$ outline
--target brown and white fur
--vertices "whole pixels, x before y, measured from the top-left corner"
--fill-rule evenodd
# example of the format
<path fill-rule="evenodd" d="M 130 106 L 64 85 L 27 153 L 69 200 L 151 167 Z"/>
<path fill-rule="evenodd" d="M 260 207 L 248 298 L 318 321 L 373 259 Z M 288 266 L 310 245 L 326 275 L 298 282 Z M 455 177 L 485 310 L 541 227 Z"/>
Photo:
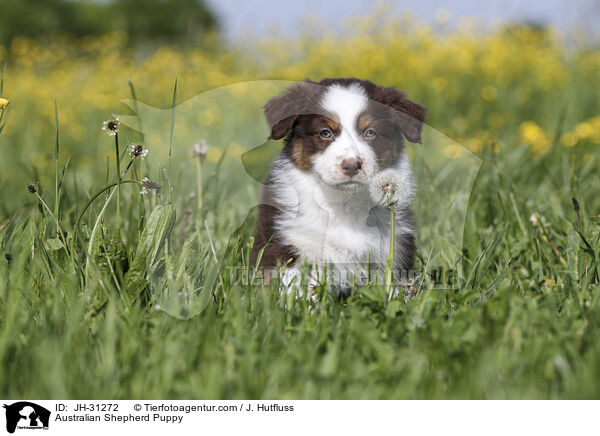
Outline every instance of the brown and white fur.
<path fill-rule="evenodd" d="M 392 87 L 380 87 L 368 81 L 351 78 L 336 78 L 314 82 L 310 80 L 292 86 L 266 103 L 265 112 L 271 139 L 285 138 L 283 151 L 275 158 L 264 186 L 251 260 L 255 264 L 262 249 L 261 266 L 270 270 L 279 265 L 286 265 L 293 275 L 297 266 L 306 263 L 353 273 L 364 268 L 366 261 L 382 267 L 389 252 L 390 214 L 386 208 L 376 207 L 369 196 L 368 181 L 377 171 L 394 167 L 410 180 L 411 171 L 404 148 L 404 137 L 411 142 L 420 143 L 422 126 L 427 111 L 424 107 L 406 98 L 402 92 Z M 408 271 L 413 267 L 415 247 L 415 225 L 412 211 L 407 206 L 396 209 L 395 268 L 397 273 Z"/>

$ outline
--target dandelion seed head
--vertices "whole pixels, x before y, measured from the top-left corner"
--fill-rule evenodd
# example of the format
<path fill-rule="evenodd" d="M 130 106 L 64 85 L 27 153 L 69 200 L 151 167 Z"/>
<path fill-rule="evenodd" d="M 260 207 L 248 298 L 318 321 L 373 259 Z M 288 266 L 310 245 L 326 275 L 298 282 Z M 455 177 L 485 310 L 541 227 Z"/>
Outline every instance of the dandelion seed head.
<path fill-rule="evenodd" d="M 550 224 L 542 214 L 541 216 L 538 212 L 534 212 L 530 217 L 529 220 L 531 224 L 535 227 L 546 227 L 550 225 Z"/>
<path fill-rule="evenodd" d="M 537 226 L 538 224 L 539 219 L 539 215 L 538 213 L 534 213 L 530 215 L 529 220 L 530 221 L 532 225 Z"/>
<path fill-rule="evenodd" d="M 409 176 L 395 169 L 386 169 L 374 175 L 369 182 L 369 190 L 372 200 L 377 204 L 383 206 L 409 205 L 412 201 L 414 190 L 413 183 Z"/>
<path fill-rule="evenodd" d="M 157 190 L 161 188 L 161 185 L 148 179 L 149 178 L 145 177 L 142 180 L 142 190 L 139 192 L 143 195 L 147 194 L 150 190 Z"/>
<path fill-rule="evenodd" d="M 144 149 L 142 145 L 136 144 L 131 144 L 129 145 L 130 155 L 133 157 L 139 157 L 143 160 L 148 154 L 148 149 Z"/>
<path fill-rule="evenodd" d="M 105 121 L 104 121 L 102 129 L 103 130 L 110 136 L 114 136 L 118 133 L 120 126 L 120 122 L 119 117 L 115 117 L 117 118 Z"/>
<path fill-rule="evenodd" d="M 205 160 L 209 147 L 205 140 L 201 139 L 197 143 L 193 145 L 192 150 L 192 155 L 199 158 L 199 159 L 202 163 Z"/>

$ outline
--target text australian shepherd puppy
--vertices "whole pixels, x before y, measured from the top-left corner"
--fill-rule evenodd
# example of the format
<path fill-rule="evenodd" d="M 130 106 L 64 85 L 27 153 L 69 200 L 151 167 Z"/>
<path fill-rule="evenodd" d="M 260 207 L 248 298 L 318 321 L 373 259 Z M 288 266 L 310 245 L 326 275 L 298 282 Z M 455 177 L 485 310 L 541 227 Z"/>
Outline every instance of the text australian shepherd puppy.
<path fill-rule="evenodd" d="M 266 103 L 265 112 L 271 139 L 285 138 L 283 150 L 273 162 L 263 190 L 251 261 L 270 271 L 279 265 L 286 265 L 286 272 L 297 273 L 299 265 L 307 264 L 344 274 L 336 275 L 337 280 L 353 282 L 352 275 L 365 270 L 366 263 L 383 267 L 389 252 L 390 242 L 390 210 L 376 205 L 369 195 L 369 180 L 382 170 L 394 168 L 408 180 L 412 180 L 403 139 L 419 144 L 427 109 L 405 97 L 404 93 L 392 87 L 380 87 L 369 81 L 350 78 L 329 78 L 316 82 L 309 80 L 292 86 Z M 395 274 L 412 269 L 415 249 L 415 226 L 410 204 L 403 203 L 395 208 Z"/>

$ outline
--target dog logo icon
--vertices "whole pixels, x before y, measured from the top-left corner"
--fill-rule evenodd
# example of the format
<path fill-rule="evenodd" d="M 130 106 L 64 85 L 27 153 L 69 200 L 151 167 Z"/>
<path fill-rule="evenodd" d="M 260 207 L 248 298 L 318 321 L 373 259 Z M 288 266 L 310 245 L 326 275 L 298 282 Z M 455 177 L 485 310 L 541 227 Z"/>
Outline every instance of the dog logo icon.
<path fill-rule="evenodd" d="M 22 401 L 7 405 L 2 405 L 6 410 L 6 428 L 9 433 L 14 433 L 17 428 L 22 429 L 48 429 L 50 416 L 51 412 L 43 407 L 31 402 Z"/>

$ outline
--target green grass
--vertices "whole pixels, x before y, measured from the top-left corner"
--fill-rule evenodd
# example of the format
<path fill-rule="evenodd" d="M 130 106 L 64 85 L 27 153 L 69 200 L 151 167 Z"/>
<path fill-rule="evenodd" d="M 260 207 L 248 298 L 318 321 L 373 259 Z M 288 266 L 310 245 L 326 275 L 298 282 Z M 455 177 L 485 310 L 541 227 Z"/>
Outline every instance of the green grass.
<path fill-rule="evenodd" d="M 597 155 L 555 145 L 542 157 L 532 157 L 525 147 L 499 141 L 497 153 L 486 152 L 469 201 L 465 225 L 462 265 L 465 274 L 458 289 L 433 289 L 427 281 L 415 298 L 387 303 L 378 288 L 368 288 L 341 302 L 326 297 L 311 310 L 303 300 L 280 296 L 275 287 L 239 284 L 222 265 L 241 265 L 247 269 L 254 214 L 238 229 L 247 211 L 231 194 L 245 190 L 240 177 L 227 163 L 205 164 L 203 208 L 190 193 L 166 193 L 171 184 L 195 190 L 195 174 L 171 173 L 167 182 L 161 168 L 171 166 L 171 161 L 155 170 L 135 161 L 125 179 L 140 180 L 142 174 L 154 174 L 163 187 L 159 194 L 140 197 L 137 183 L 121 184 L 121 229 L 116 229 L 113 200 L 102 217 L 100 213 L 111 189 L 101 193 L 83 216 L 73 241 L 76 218 L 93 193 L 80 188 L 76 166 L 66 167 L 66 158 L 56 164 L 55 186 L 37 188 L 50 207 L 47 211 L 25 187 L 19 193 L 3 191 L 2 196 L 19 196 L 24 206 L 0 222 L 0 366 L 0 396 L 7 398 L 201 398 L 205 399 L 262 398 L 292 399 L 471 398 L 600 398 L 600 293 L 598 266 L 600 251 L 598 220 L 600 182 Z M 117 181 L 114 168 L 107 166 L 105 180 L 96 181 L 94 191 Z M 67 245 L 57 235 L 52 203 L 56 208 Z M 417 268 L 427 268 L 427 254 L 420 251 Z M 446 216 L 439 214 L 428 226 L 443 226 Z M 539 224 L 535 226 L 529 218 L 537 212 Z M 57 127 L 56 157 L 60 155 Z M 428 187 L 419 187 L 425 199 Z M 166 299 L 159 290 L 169 289 Z M 176 169 L 186 164 L 173 161 Z"/>

